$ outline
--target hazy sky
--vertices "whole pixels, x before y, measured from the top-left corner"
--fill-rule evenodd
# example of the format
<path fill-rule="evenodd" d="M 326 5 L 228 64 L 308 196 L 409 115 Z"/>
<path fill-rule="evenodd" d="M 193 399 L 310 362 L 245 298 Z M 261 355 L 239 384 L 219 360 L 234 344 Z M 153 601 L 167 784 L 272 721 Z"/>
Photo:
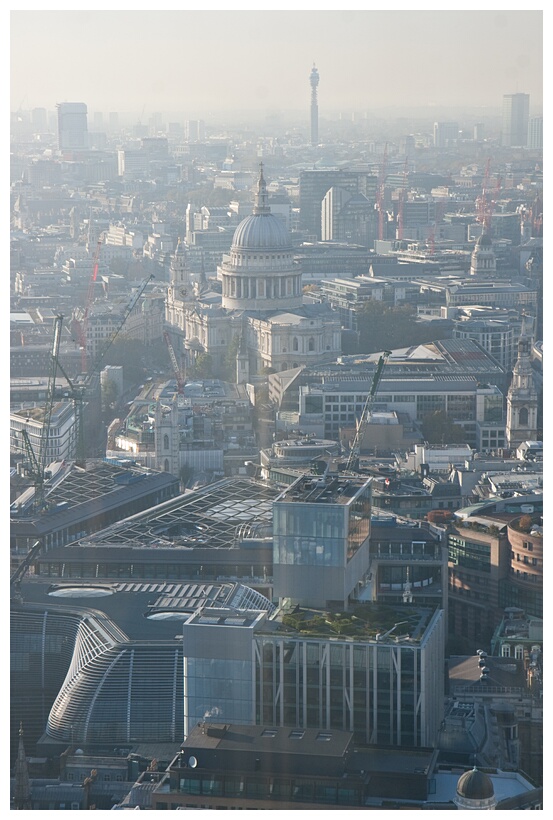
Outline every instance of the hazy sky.
<path fill-rule="evenodd" d="M 390 106 L 486 106 L 499 111 L 504 93 L 529 92 L 531 113 L 538 113 L 542 104 L 542 10 L 434 10 L 429 6 L 427 10 L 299 11 L 100 10 L 10 10 L 11 110 L 54 107 L 59 101 L 84 102 L 92 112 L 176 112 L 186 117 L 227 110 L 270 112 L 307 110 L 309 105 L 309 75 L 314 61 L 319 71 L 319 115 L 340 111 L 369 111 Z"/>

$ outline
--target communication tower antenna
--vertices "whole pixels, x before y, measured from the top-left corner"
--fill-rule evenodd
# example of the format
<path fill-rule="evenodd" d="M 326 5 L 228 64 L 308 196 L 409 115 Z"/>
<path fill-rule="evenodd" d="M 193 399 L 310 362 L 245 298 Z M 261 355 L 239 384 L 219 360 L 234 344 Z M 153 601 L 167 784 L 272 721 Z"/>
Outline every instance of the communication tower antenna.
<path fill-rule="evenodd" d="M 310 75 L 311 95 L 311 143 L 313 146 L 317 145 L 319 141 L 318 136 L 318 100 L 317 89 L 319 82 L 319 74 L 314 62 Z"/>

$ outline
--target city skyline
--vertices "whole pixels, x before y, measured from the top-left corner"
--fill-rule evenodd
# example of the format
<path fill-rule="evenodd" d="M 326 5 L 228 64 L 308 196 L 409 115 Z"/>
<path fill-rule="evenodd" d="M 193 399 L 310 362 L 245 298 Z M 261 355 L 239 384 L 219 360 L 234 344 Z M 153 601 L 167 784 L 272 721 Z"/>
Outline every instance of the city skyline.
<path fill-rule="evenodd" d="M 183 117 L 224 113 L 303 114 L 308 120 L 310 99 L 309 74 L 314 63 L 320 73 L 319 113 L 322 118 L 341 112 L 368 114 L 380 109 L 470 107 L 500 111 L 504 93 L 529 93 L 531 115 L 541 114 L 543 61 L 543 11 L 467 10 L 469 11 L 395 10 L 334 11 L 155 10 L 133 11 L 10 10 L 11 111 L 42 107 L 52 110 L 58 102 L 85 102 L 89 112 L 137 112 L 146 118 L 154 112 L 181 113 Z"/>

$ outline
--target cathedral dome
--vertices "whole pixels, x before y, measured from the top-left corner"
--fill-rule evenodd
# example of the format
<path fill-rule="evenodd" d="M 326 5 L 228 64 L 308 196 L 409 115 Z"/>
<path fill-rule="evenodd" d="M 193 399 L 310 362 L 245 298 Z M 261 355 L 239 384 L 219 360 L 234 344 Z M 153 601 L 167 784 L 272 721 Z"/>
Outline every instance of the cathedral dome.
<path fill-rule="evenodd" d="M 261 169 L 253 213 L 242 221 L 235 230 L 231 246 L 231 252 L 259 250 L 263 251 L 280 250 L 284 249 L 291 252 L 292 248 L 291 238 L 288 231 L 282 220 L 271 213 L 268 203 L 266 184 Z"/>
<path fill-rule="evenodd" d="M 282 249 L 291 250 L 291 242 L 289 234 L 281 219 L 272 214 L 258 214 L 254 213 L 243 220 L 236 229 L 234 235 L 231 247 L 232 251 L 243 250 L 258 250 L 268 251 L 274 249 Z"/>
<path fill-rule="evenodd" d="M 477 801 L 488 800 L 494 796 L 494 790 L 492 781 L 486 774 L 475 767 L 475 768 L 464 773 L 459 779 L 457 786 L 457 795 L 465 800 L 475 800 Z"/>

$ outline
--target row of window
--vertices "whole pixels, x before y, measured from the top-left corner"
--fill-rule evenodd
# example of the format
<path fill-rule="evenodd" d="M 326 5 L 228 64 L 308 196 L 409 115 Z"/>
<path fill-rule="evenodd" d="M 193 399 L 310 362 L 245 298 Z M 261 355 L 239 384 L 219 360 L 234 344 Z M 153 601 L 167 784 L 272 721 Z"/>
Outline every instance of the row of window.
<path fill-rule="evenodd" d="M 524 646 L 520 645 L 516 645 L 514 648 L 514 655 L 515 659 L 520 659 L 520 660 L 524 658 Z M 511 645 L 507 644 L 503 644 L 501 648 L 501 657 L 511 657 Z"/>
<path fill-rule="evenodd" d="M 530 558 L 526 555 L 522 555 L 522 556 L 518 553 L 516 553 L 516 561 L 520 563 L 521 562 L 527 565 L 538 566 L 538 559 L 534 557 Z M 512 560 L 515 560 L 515 554 L 512 550 L 511 555 Z"/>
<path fill-rule="evenodd" d="M 68 781 L 76 781 L 81 783 L 85 781 L 83 780 L 90 775 L 90 770 L 84 772 L 67 772 L 67 777 Z M 121 782 L 126 779 L 122 773 L 117 773 L 113 775 L 107 773 L 102 776 L 102 780 L 107 782 L 116 781 Z"/>
<path fill-rule="evenodd" d="M 516 569 L 516 571 L 512 566 L 509 574 L 516 576 L 516 578 L 520 580 L 529 581 L 533 583 L 541 583 L 542 579 L 541 575 L 530 573 Z"/>
<path fill-rule="evenodd" d="M 533 543 L 528 541 L 523 541 L 523 548 L 531 552 L 533 551 Z"/>
<path fill-rule="evenodd" d="M 311 781 L 307 780 L 267 778 L 260 779 L 207 774 L 203 776 L 187 778 L 180 777 L 179 790 L 182 794 L 242 797 L 257 799 L 264 799 L 308 801 L 354 805 L 359 804 L 361 795 L 358 789 L 343 783 L 334 783 Z"/>

